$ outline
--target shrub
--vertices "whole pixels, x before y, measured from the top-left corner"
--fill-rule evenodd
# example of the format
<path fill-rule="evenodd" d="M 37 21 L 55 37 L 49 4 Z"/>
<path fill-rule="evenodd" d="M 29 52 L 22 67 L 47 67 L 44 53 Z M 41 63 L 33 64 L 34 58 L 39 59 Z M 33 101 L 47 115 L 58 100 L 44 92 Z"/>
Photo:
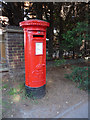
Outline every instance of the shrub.
<path fill-rule="evenodd" d="M 90 83 L 90 81 L 88 81 L 88 67 L 74 67 L 76 66 L 72 67 L 72 73 L 70 74 L 65 74 L 65 78 L 72 80 L 72 81 L 77 83 L 78 87 L 81 89 L 88 90 L 88 86 Z"/>
<path fill-rule="evenodd" d="M 62 34 L 62 36 L 64 40 L 63 39 L 61 48 L 67 51 L 73 50 L 72 51 L 76 49 L 76 48 L 80 48 L 80 47 L 82 44 L 82 40 L 88 41 L 88 40 L 90 37 L 88 33 L 88 22 L 86 21 L 84 22 L 78 22 L 74 28 L 72 30 L 68 30 L 66 33 Z"/>
<path fill-rule="evenodd" d="M 66 60 L 64 59 L 60 59 L 62 60 L 55 60 L 55 66 L 59 66 L 66 63 Z"/>

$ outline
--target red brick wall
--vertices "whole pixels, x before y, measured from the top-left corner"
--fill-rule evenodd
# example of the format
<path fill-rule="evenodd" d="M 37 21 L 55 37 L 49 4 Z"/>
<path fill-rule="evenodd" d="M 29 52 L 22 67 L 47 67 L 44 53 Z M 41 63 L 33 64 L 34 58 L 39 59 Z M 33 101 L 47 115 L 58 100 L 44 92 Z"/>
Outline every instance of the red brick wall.
<path fill-rule="evenodd" d="M 18 27 L 12 26 L 8 26 L 6 29 L 6 33 L 5 37 L 6 41 L 6 55 L 8 66 L 10 71 L 14 70 L 18 70 L 16 71 L 24 69 L 24 34 L 22 29 Z"/>

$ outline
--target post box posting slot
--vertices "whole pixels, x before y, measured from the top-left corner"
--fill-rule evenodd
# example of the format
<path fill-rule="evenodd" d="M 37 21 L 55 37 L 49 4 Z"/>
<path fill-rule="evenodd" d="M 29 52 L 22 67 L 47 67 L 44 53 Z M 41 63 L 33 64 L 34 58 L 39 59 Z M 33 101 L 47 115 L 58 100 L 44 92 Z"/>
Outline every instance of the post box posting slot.
<path fill-rule="evenodd" d="M 33 38 L 44 38 L 44 35 L 33 35 Z"/>

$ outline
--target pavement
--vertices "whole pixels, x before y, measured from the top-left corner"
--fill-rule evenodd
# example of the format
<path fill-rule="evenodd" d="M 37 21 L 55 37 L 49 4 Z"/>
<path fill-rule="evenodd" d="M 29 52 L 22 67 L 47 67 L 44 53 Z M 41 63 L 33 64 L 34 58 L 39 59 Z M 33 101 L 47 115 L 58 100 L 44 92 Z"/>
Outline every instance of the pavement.
<path fill-rule="evenodd" d="M 88 101 L 80 101 L 80 102 L 76 104 L 70 108 L 61 113 L 57 116 L 55 117 L 58 118 L 88 118 L 88 114 L 89 116 L 88 111 Z"/>

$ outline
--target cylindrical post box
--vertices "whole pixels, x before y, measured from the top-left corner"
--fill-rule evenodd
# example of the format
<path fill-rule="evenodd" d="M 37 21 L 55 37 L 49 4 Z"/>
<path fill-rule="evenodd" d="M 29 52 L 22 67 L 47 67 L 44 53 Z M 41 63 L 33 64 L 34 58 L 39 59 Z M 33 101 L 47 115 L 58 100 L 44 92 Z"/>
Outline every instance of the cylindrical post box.
<path fill-rule="evenodd" d="M 32 97 L 33 96 L 40 98 L 44 96 L 45 94 L 46 77 L 46 28 L 49 27 L 49 23 L 41 20 L 37 20 L 33 19 L 32 20 L 28 20 L 26 21 L 20 22 L 20 27 L 21 25 L 24 30 L 24 43 L 25 59 L 25 83 L 26 93 Z"/>

